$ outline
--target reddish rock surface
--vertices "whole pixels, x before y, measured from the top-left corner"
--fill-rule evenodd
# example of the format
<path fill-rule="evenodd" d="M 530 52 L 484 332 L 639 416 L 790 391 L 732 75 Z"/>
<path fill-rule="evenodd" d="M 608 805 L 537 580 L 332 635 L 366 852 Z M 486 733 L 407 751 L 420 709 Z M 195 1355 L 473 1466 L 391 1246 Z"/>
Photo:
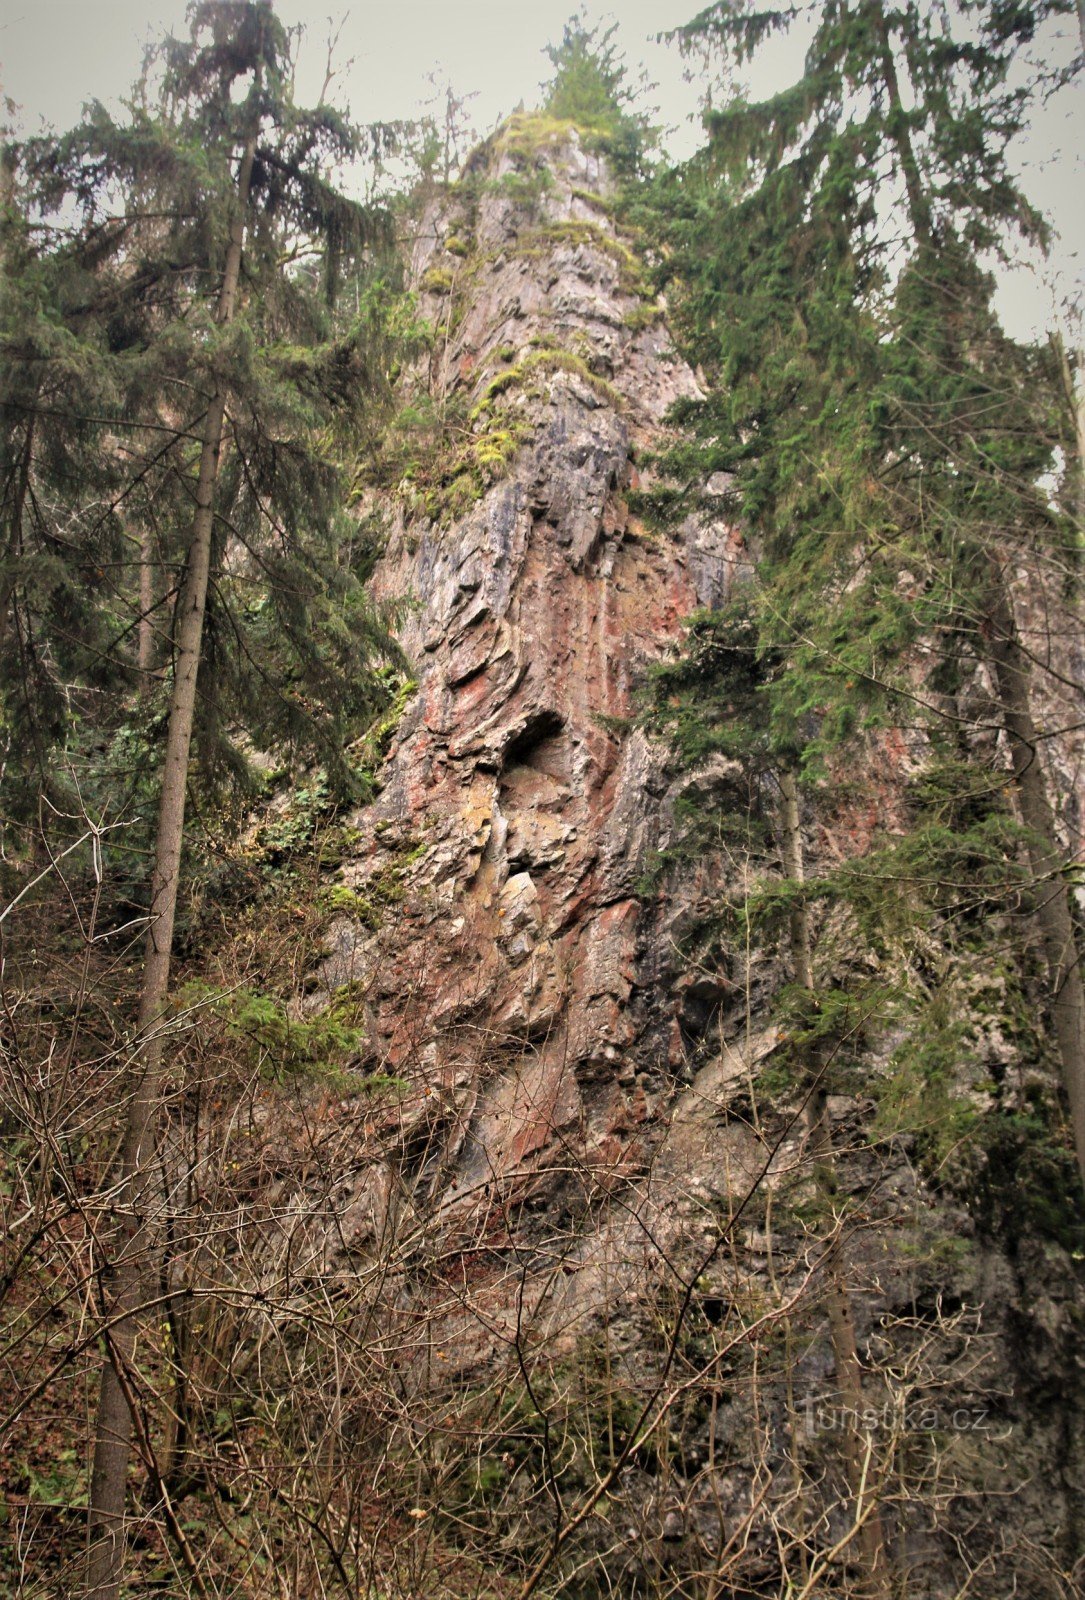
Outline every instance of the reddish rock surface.
<path fill-rule="evenodd" d="M 670 1086 L 685 1062 L 661 960 L 660 907 L 635 892 L 660 833 L 665 782 L 645 736 L 631 726 L 637 688 L 650 664 L 674 649 L 690 612 L 721 600 L 744 549 L 735 532 L 709 520 L 675 534 L 650 533 L 628 510 L 635 458 L 659 444 L 666 408 L 697 388 L 658 319 L 643 318 L 644 301 L 624 284 L 612 223 L 581 196 L 606 187 L 605 173 L 574 139 L 553 154 L 544 216 L 531 222 L 497 193 L 484 198 L 474 221 L 475 268 L 458 287 L 465 311 L 433 382 L 445 394 L 465 385 L 475 405 L 512 358 L 531 376 L 510 385 L 495 409 L 499 423 L 514 419 L 525 439 L 507 474 L 450 528 L 398 518 L 376 580 L 379 593 L 413 600 L 402 640 L 419 678 L 383 773 L 381 799 L 357 818 L 364 842 L 343 877 L 360 890 L 418 846 L 404 901 L 375 935 L 345 923 L 336 930 L 325 984 L 364 983 L 371 998 L 374 1055 L 385 1070 L 453 1097 L 464 1186 L 490 1178 L 503 1184 L 568 1164 L 568 1141 L 589 1165 L 613 1175 L 635 1171 L 648 1107 Z M 445 262 L 441 238 L 464 232 L 464 217 L 436 210 L 424 220 L 414 271 Z M 568 371 L 537 356 L 553 348 L 575 358 Z"/>

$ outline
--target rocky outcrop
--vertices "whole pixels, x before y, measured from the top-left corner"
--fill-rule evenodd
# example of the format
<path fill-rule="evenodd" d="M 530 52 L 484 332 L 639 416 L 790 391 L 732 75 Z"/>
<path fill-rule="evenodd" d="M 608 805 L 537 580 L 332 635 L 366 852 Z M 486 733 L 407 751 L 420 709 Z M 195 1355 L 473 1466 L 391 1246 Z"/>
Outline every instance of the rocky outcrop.
<path fill-rule="evenodd" d="M 632 1526 L 603 1564 L 614 1591 L 741 1546 L 741 1587 L 704 1593 L 778 1594 L 781 1539 L 792 1552 L 839 1539 L 846 1516 L 831 1416 L 818 1410 L 834 1379 L 817 1291 L 826 1221 L 805 1223 L 793 1191 L 804 1140 L 796 1108 L 753 1097 L 751 1085 L 778 1042 L 760 997 L 781 975 L 770 951 L 736 990 L 734 975 L 690 966 L 678 936 L 710 884 L 694 873 L 662 895 L 645 879 L 670 834 L 675 793 L 663 757 L 635 724 L 638 683 L 681 640 L 683 618 L 722 601 L 748 564 L 741 533 L 707 512 L 676 531 L 653 531 L 629 507 L 674 400 L 698 392 L 610 214 L 606 168 L 569 129 L 543 130 L 525 164 L 525 127 L 514 125 L 479 157 L 473 184 L 423 217 L 411 270 L 438 337 L 427 382 L 441 401 L 457 397 L 471 449 L 500 434 L 503 472 L 468 504 L 423 517 L 405 494 L 394 501 L 377 592 L 411 601 L 401 638 L 418 680 L 385 760 L 378 799 L 352 819 L 359 839 L 341 879 L 380 919 L 345 914 L 332 926 L 313 1006 L 347 986 L 366 1000 L 372 1065 L 400 1085 L 397 1105 L 374 1122 L 373 1151 L 351 1188 L 331 1253 L 393 1253 L 395 1239 L 426 1240 L 397 1278 L 397 1305 L 433 1303 L 446 1365 L 463 1388 L 502 1361 L 517 1380 L 542 1349 L 552 1374 L 591 1361 L 603 1335 L 614 1392 L 636 1395 L 669 1443 L 637 1446 L 609 1497 Z M 848 1260 L 873 1403 L 900 1433 L 895 1482 L 883 1488 L 910 1595 L 1060 1595 L 1080 1537 L 1071 1509 L 1080 1455 L 1043 1397 L 1060 1388 L 1072 1416 L 1084 1392 L 1073 1351 L 1085 1301 L 1066 1251 L 1006 1248 L 957 1203 L 918 1176 L 906 1148 L 875 1159 L 865 1137 L 873 1106 L 860 1092 L 830 1103 L 852 1223 Z M 887 813 L 904 745 L 888 738 L 874 773 Z M 984 1550 L 1018 1534 L 1030 1553 L 1009 1568 Z M 840 822 L 848 850 L 874 822 L 857 813 Z M 854 1593 L 845 1558 L 831 1593 Z M 892 1040 L 875 1048 L 869 1071 L 884 1069 Z M 791 1183 L 790 1206 L 778 1220 L 773 1197 Z M 794 1487 L 802 1463 L 816 1508 Z M 998 1523 L 1012 1491 L 1018 1521 Z M 577 1538 L 604 1539 L 589 1517 Z M 514 1495 L 509 1527 L 527 1526 Z M 936 1417 L 922 1437 L 915 1407 Z"/>
<path fill-rule="evenodd" d="M 398 518 L 377 577 L 378 592 L 412 599 L 402 641 L 419 680 L 383 772 L 380 800 L 355 819 L 366 841 L 343 877 L 361 893 L 407 849 L 417 852 L 406 900 L 397 910 L 390 961 L 388 920 L 376 934 L 342 925 L 325 984 L 364 983 L 371 1000 L 374 1051 L 384 1069 L 454 1098 L 467 1128 L 457 1163 L 466 1182 L 529 1183 L 570 1137 L 581 1160 L 612 1172 L 632 1171 L 643 1158 L 645 1125 L 686 1064 L 665 939 L 666 907 L 641 900 L 637 887 L 665 827 L 665 776 L 643 733 L 630 728 L 638 681 L 681 637 L 683 617 L 721 599 L 745 554 L 737 532 L 707 519 L 678 538 L 651 533 L 628 509 L 627 496 L 675 398 L 696 393 L 695 379 L 674 353 L 660 315 L 628 281 L 627 253 L 606 213 L 606 174 L 574 137 L 550 154 L 551 185 L 534 220 L 500 191 L 508 166 L 498 158 L 474 219 L 436 207 L 424 221 L 414 269 L 423 288 L 436 260 L 457 270 L 464 313 L 441 352 L 434 383 L 442 393 L 467 386 L 480 434 L 496 415 L 524 439 L 510 470 L 450 527 Z M 442 247 L 471 237 L 471 268 Z M 443 290 L 423 301 L 438 327 L 447 295 Z"/>

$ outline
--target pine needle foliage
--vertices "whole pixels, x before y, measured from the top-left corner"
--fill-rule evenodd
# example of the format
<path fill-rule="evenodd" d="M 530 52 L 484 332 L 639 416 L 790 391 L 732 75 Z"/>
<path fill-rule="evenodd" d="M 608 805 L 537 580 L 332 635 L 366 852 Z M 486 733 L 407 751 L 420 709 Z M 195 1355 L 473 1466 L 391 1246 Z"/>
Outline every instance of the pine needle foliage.
<path fill-rule="evenodd" d="M 1025 563 L 1062 593 L 1076 581 L 1082 532 L 1074 514 L 1075 438 L 1050 347 L 1016 344 L 994 313 L 990 258 L 1009 255 L 1016 239 L 1043 247 L 1046 226 L 1015 181 L 1009 147 L 1028 119 L 1037 87 L 1014 76 L 1020 50 L 1063 4 L 892 7 L 879 0 L 825 0 L 808 8 L 764 9 L 731 2 L 710 6 L 677 35 L 682 46 L 746 61 L 802 16 L 813 27 L 801 80 L 760 104 L 738 99 L 706 116 L 706 145 L 691 162 L 655 180 L 655 233 L 665 248 L 660 272 L 686 354 L 705 376 L 707 397 L 678 407 L 679 441 L 662 465 L 673 486 L 658 497 L 661 514 L 700 512 L 706 479 L 723 473 L 727 490 L 714 503 L 741 521 L 757 558 L 757 582 L 735 610 L 693 621 L 686 658 L 656 679 L 656 710 L 691 760 L 718 750 L 758 773 L 794 770 L 805 791 L 808 818 L 829 821 L 847 770 L 860 770 L 883 736 L 906 739 L 915 780 L 894 830 L 877 830 L 866 855 L 801 888 L 801 904 L 845 907 L 859 947 L 883 961 L 891 948 L 919 976 L 925 928 L 962 950 L 977 934 L 1007 950 L 1055 856 L 1035 801 L 1013 806 L 996 732 L 1010 709 L 978 691 L 1013 632 L 1008 575 Z M 745 902 L 760 937 L 785 924 L 792 894 L 770 854 L 755 855 L 769 881 Z M 922 976 L 906 1003 L 912 1029 L 934 991 Z"/>
<path fill-rule="evenodd" d="M 344 788 L 351 781 L 341 751 L 387 700 L 386 679 L 367 664 L 396 658 L 388 623 L 364 589 L 378 543 L 347 514 L 358 436 L 387 407 L 412 320 L 399 284 L 388 213 L 342 195 L 333 176 L 362 150 L 362 134 L 328 104 L 305 111 L 292 101 L 289 38 L 269 5 L 196 4 L 190 10 L 190 33 L 151 50 L 136 94 L 117 119 L 96 103 L 71 133 L 34 139 L 11 152 L 14 180 L 5 223 L 5 537 L 5 678 L 18 686 L 5 704 L 5 736 L 36 748 L 40 772 L 70 764 L 103 793 L 125 789 L 123 774 L 105 772 L 96 750 L 111 728 L 140 727 L 154 714 L 155 697 L 133 693 L 169 677 L 173 606 L 182 581 L 204 410 L 210 394 L 224 389 L 228 400 L 196 729 L 194 778 L 222 798 L 222 783 L 249 782 L 253 748 L 293 763 L 316 754 Z M 222 263 L 236 210 L 237 152 L 251 126 L 257 126 L 238 307 L 227 326 L 215 317 Z M 139 594 L 140 566 L 153 565 L 150 616 Z M 150 660 L 135 659 L 141 623 L 154 634 Z"/>
<path fill-rule="evenodd" d="M 646 85 L 631 83 L 625 63 L 613 41 L 618 26 L 588 28 L 575 16 L 565 24 L 560 44 L 548 46 L 546 52 L 555 74 L 544 86 L 543 114 L 556 121 L 572 123 L 589 136 L 589 141 L 606 154 L 614 170 L 625 179 L 641 173 L 647 157 L 658 143 L 658 131 L 643 106 Z"/>

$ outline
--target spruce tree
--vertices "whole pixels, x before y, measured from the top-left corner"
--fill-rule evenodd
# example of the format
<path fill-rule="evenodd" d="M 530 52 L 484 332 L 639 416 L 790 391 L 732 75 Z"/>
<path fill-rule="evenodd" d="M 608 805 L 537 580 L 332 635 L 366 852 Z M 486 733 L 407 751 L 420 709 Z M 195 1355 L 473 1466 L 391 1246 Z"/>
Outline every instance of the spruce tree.
<path fill-rule="evenodd" d="M 128 552 L 111 561 L 109 603 L 82 607 L 101 636 L 95 657 L 127 671 L 129 685 L 150 669 L 165 682 L 143 975 L 111 1230 L 102 1240 L 105 1345 L 89 1506 L 89 1592 L 114 1597 L 121 1579 L 139 1309 L 151 1283 L 157 1225 L 153 1170 L 168 1027 L 169 985 L 189 783 L 245 769 L 244 747 L 319 753 L 343 785 L 351 778 L 341 752 L 386 693 L 366 663 L 395 650 L 363 587 L 371 554 L 344 514 L 352 467 L 351 422 L 361 407 L 390 393 L 387 327 L 373 328 L 373 296 L 355 319 L 337 309 L 339 283 L 389 237 L 384 214 L 343 198 L 331 176 L 359 148 L 355 131 L 328 105 L 304 112 L 292 103 L 288 37 L 266 0 L 192 5 L 190 38 L 165 42 L 123 121 L 96 106 L 70 135 L 33 140 L 16 154 L 24 213 L 57 222 L 52 259 L 35 259 L 9 205 L 5 246 L 20 255 L 16 297 L 4 307 L 8 342 L 23 320 L 30 334 L 6 400 L 4 614 L 19 649 L 57 660 L 60 641 L 91 636 L 28 601 L 36 574 L 27 550 L 30 527 L 54 567 L 39 588 L 55 601 L 100 554 L 86 539 L 62 544 L 36 508 L 68 495 L 85 522 Z M 42 690 L 27 683 L 20 714 L 41 716 Z M 80 487 L 75 453 L 82 447 L 96 466 Z M 48 737 L 63 745 L 63 716 L 56 715 Z M 91 375 L 76 389 L 63 362 Z M 25 306 L 44 303 L 36 322 Z"/>
<path fill-rule="evenodd" d="M 13 834 L 33 817 L 43 796 L 61 811 L 73 800 L 55 759 L 76 724 L 100 716 L 99 729 L 107 731 L 103 707 L 117 705 L 131 682 L 127 661 L 111 646 L 124 621 L 123 578 L 129 551 L 120 506 L 125 474 L 116 450 L 107 446 L 109 424 L 118 416 L 121 391 L 109 308 L 114 286 L 100 259 L 101 240 L 91 231 L 73 239 L 34 216 L 19 152 L 11 142 L 3 149 L 4 181 L 0 197 L 0 607 L 0 817 Z"/>
<path fill-rule="evenodd" d="M 560 44 L 547 46 L 546 53 L 555 72 L 544 86 L 543 108 L 548 116 L 573 123 L 606 155 L 615 173 L 626 179 L 641 175 L 646 158 L 658 142 L 658 134 L 644 105 L 645 83 L 632 84 L 624 61 L 612 40 L 618 24 L 590 29 L 575 17 L 565 24 Z"/>
<path fill-rule="evenodd" d="M 828 1103 L 830 1094 L 846 1088 L 864 1034 L 862 1018 L 876 1011 L 880 996 L 862 992 L 878 985 L 826 981 L 817 964 L 816 911 L 827 900 L 846 908 L 847 886 L 823 875 L 811 883 L 807 869 L 800 779 L 802 747 L 797 728 L 784 732 L 779 718 L 772 718 L 773 699 L 789 666 L 786 654 L 765 648 L 752 594 L 739 591 L 726 610 L 694 619 L 686 652 L 678 661 L 657 667 L 652 675 L 650 721 L 671 740 L 677 758 L 695 774 L 722 755 L 732 773 L 722 818 L 697 797 L 686 813 L 682 851 L 695 853 L 723 827 L 742 893 L 715 906 L 694 931 L 706 959 L 725 958 L 728 948 L 749 951 L 782 941 L 787 951 L 789 981 L 776 1001 L 781 1034 L 776 1066 L 787 1070 L 804 1117 L 807 1149 L 828 1230 L 823 1253 L 824 1306 L 834 1356 L 851 1510 L 865 1575 L 862 1593 L 880 1597 L 892 1593 L 888 1551 L 876 1486 L 880 1468 L 860 1421 L 867 1409 L 843 1232 L 847 1208 L 842 1204 Z"/>
<path fill-rule="evenodd" d="M 1053 498 L 1048 487 L 1059 449 L 1075 460 L 1074 422 L 1049 350 L 1017 347 L 996 322 L 984 253 L 1005 252 L 1014 233 L 1042 245 L 1045 226 L 1015 184 L 1006 152 L 1029 115 L 1030 95 L 1010 83 L 1011 68 L 1042 20 L 1066 5 L 889 8 L 879 0 L 836 0 L 814 8 L 814 32 L 800 83 L 761 104 L 736 103 L 710 115 L 704 154 L 669 183 L 671 262 L 686 343 L 711 380 L 708 400 L 685 409 L 691 442 L 675 466 L 734 474 L 730 500 L 749 526 L 762 553 L 759 622 L 764 648 L 786 653 L 789 665 L 771 699 L 780 732 L 803 729 L 803 765 L 812 777 L 827 753 L 871 722 L 918 721 L 947 757 L 976 761 L 958 694 L 977 665 L 994 676 L 998 718 L 1011 754 L 1021 834 L 1007 845 L 1006 877 L 1016 884 L 1015 855 L 1024 848 L 1049 974 L 1052 1018 L 1079 1166 L 1085 1172 L 1085 1009 L 1070 897 L 1071 856 L 1059 845 L 1043 779 L 1031 681 L 1039 670 L 1019 632 L 1008 576 L 1015 560 L 1072 568 L 1081 539 L 1074 492 Z M 725 4 L 709 7 L 681 35 L 687 46 L 710 41 L 742 60 L 798 15 Z"/>
<path fill-rule="evenodd" d="M 656 226 L 669 249 L 663 267 L 685 351 L 705 375 L 707 396 L 675 413 L 683 434 L 668 460 L 680 508 L 715 473 L 722 508 L 740 517 L 758 557 L 758 584 L 731 612 L 696 622 L 686 659 L 659 677 L 656 714 L 694 758 L 715 748 L 738 757 L 752 785 L 749 814 L 763 827 L 766 784 L 775 795 L 774 826 L 748 842 L 754 890 L 742 906 L 720 907 L 720 935 L 756 944 L 783 934 L 792 980 L 777 1002 L 807 1113 L 809 1151 L 823 1199 L 837 1215 L 837 1174 L 825 1096 L 846 1066 L 846 1034 L 867 1005 L 921 1032 L 924 1001 L 904 983 L 877 998 L 863 972 L 830 975 L 814 943 L 821 905 L 882 956 L 900 927 L 954 914 L 945 889 L 994 916 L 1030 902 L 1046 946 L 1053 1023 L 1079 1164 L 1085 1170 L 1085 1038 L 1067 853 L 1059 848 L 1043 779 L 1030 692 L 1031 663 L 1016 627 L 1008 572 L 1015 558 L 1070 565 L 1080 540 L 1072 493 L 1053 499 L 1048 484 L 1060 447 L 1073 462 L 1075 436 L 1049 352 L 1017 347 L 997 325 L 983 253 L 1004 250 L 1013 230 L 1042 245 L 1045 228 L 1012 181 L 1006 147 L 1029 113 L 1028 95 L 1007 86 L 1015 54 L 1050 7 L 889 8 L 877 0 L 831 0 L 810 9 L 815 27 L 801 82 L 758 105 L 740 100 L 708 116 L 705 150 L 658 183 Z M 940 813 L 914 807 L 912 835 L 880 843 L 865 861 L 808 877 L 801 842 L 873 728 L 921 730 Z M 842 1240 L 834 1226 L 825 1265 L 825 1302 L 844 1409 L 861 1414 L 863 1389 Z M 720 3 L 681 32 L 687 47 L 720 46 L 740 63 L 800 14 Z M 885 1530 L 869 1503 L 862 1437 L 849 1425 L 843 1441 L 866 1591 L 886 1594 L 894 1583 Z M 994 720 L 1004 732 L 1016 781 L 1017 821 L 1007 811 L 989 737 L 962 696 L 981 670 L 998 686 Z"/>

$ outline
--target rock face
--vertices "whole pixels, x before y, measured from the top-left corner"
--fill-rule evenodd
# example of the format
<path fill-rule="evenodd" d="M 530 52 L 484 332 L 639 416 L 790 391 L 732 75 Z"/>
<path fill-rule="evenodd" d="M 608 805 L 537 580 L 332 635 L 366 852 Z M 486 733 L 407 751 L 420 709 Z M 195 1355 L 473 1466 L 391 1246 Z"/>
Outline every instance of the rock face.
<path fill-rule="evenodd" d="M 424 217 L 412 265 L 427 313 L 441 332 L 428 381 L 438 396 L 463 396 L 474 440 L 498 429 L 518 442 L 505 474 L 450 520 L 397 513 L 376 580 L 382 594 L 412 599 L 401 638 L 418 680 L 384 764 L 379 799 L 355 817 L 360 842 L 342 877 L 366 902 L 386 905 L 377 930 L 345 915 L 334 925 L 315 1003 L 347 984 L 367 998 L 373 1063 L 404 1086 L 343 1215 L 350 1251 L 390 1250 L 389 1240 L 425 1237 L 427 1268 L 408 1271 L 399 1303 L 433 1301 L 442 1344 L 462 1386 L 499 1362 L 518 1374 L 528 1348 L 545 1351 L 552 1379 L 604 1343 L 616 1390 L 652 1407 L 697 1370 L 696 1405 L 660 1410 L 663 1444 L 637 1445 L 608 1499 L 631 1524 L 615 1545 L 588 1516 L 568 1548 L 597 1555 L 613 1592 L 640 1592 L 648 1571 L 733 1573 L 695 1593 L 782 1594 L 781 1538 L 797 1585 L 814 1537 L 795 1533 L 803 1514 L 826 1548 L 846 1525 L 833 1424 L 816 1409 L 834 1380 L 819 1298 L 817 1230 L 773 1216 L 772 1197 L 800 1160 L 802 1135 L 794 1110 L 753 1100 L 751 1084 L 776 1043 L 759 995 L 781 972 L 771 956 L 744 990 L 716 971 L 687 968 L 675 937 L 706 884 L 695 876 L 661 894 L 644 883 L 654 853 L 667 844 L 675 795 L 660 754 L 633 724 L 638 681 L 680 642 L 684 617 L 721 601 L 748 562 L 740 533 L 707 514 L 676 532 L 651 532 L 628 505 L 674 400 L 698 392 L 609 217 L 606 170 L 566 131 L 529 170 L 549 174 L 528 205 L 510 182 L 525 165 L 498 139 L 474 200 L 436 206 Z M 1081 1534 L 1073 1513 L 1083 1388 L 1072 1341 L 1082 1321 L 1082 1289 L 1066 1251 L 1006 1246 L 918 1176 L 906 1151 L 876 1163 L 863 1139 L 872 1106 L 858 1093 L 830 1105 L 842 1162 L 842 1192 L 858 1219 L 848 1263 L 875 1406 L 894 1402 L 900 1445 L 885 1499 L 908 1595 L 1065 1595 Z M 861 1592 L 846 1555 L 820 1594 Z M 816 1487 L 812 1510 L 791 1486 L 799 1461 Z M 911 1410 L 926 1401 L 934 1418 L 924 1435 Z M 878 1357 L 906 1374 L 894 1390 Z"/>
<path fill-rule="evenodd" d="M 625 495 L 638 481 L 637 458 L 657 443 L 667 407 L 697 386 L 672 349 L 662 321 L 625 282 L 624 251 L 605 213 L 605 175 L 575 141 L 552 153 L 544 212 L 530 223 L 513 200 L 484 198 L 472 230 L 475 264 L 457 331 L 443 351 L 436 383 L 444 391 L 465 383 L 476 406 L 503 373 L 516 375 L 495 405 L 525 436 L 510 472 L 450 527 L 398 524 L 377 576 L 377 591 L 414 602 L 402 639 L 419 681 L 386 764 L 379 802 L 355 819 L 372 842 L 345 876 L 361 892 L 408 847 L 421 850 L 395 931 L 395 961 L 388 963 L 389 924 L 361 944 L 345 927 L 326 980 L 371 984 L 375 1050 L 388 1072 L 424 1070 L 428 1084 L 472 1106 L 465 1151 L 468 1181 L 488 1172 L 502 1182 L 525 1181 L 544 1167 L 558 1140 L 574 1137 L 580 1158 L 618 1171 L 637 1161 L 644 1121 L 685 1063 L 675 1003 L 662 960 L 664 908 L 641 903 L 636 888 L 663 830 L 665 780 L 643 734 L 628 729 L 638 680 L 680 640 L 682 618 L 723 598 L 744 550 L 735 531 L 707 520 L 678 539 L 651 534 L 629 511 Z M 441 236 L 458 238 L 465 219 L 437 212 L 427 217 L 414 268 L 421 283 L 444 254 Z M 439 325 L 442 296 L 430 296 L 427 309 Z"/>

